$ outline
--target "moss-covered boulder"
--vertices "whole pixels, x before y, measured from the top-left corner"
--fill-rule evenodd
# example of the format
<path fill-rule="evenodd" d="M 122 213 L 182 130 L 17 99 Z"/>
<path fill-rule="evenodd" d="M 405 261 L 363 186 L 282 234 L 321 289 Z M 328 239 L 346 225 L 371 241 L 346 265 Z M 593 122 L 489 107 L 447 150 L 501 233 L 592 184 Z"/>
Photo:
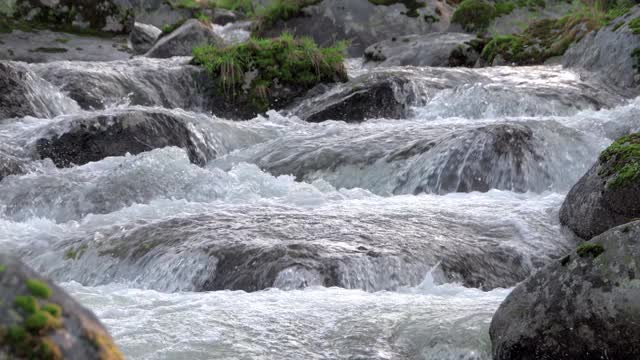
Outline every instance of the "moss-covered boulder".
<path fill-rule="evenodd" d="M 269 109 L 279 109 L 288 105 L 297 97 L 304 94 L 318 84 L 348 81 L 344 63 L 344 46 L 340 44 L 325 48 L 320 47 L 310 38 L 296 39 L 289 34 L 284 34 L 278 38 L 270 39 L 251 39 L 246 43 L 220 48 L 210 45 L 201 46 L 194 49 L 193 63 L 202 67 L 209 73 L 213 87 L 212 99 L 220 98 L 223 104 L 214 104 L 214 109 L 225 105 L 229 108 L 222 113 L 230 113 L 242 118 L 250 118 Z"/>
<path fill-rule="evenodd" d="M 550 359 L 640 359 L 640 294 L 640 220 L 613 229 L 581 245 L 574 251 L 542 269 L 515 288 L 501 305 L 493 317 L 490 329 L 494 360 L 518 359 L 527 360 Z"/>
<path fill-rule="evenodd" d="M 0 17 L 4 17 L 4 20 L 42 24 L 49 28 L 71 31 L 121 33 L 129 33 L 133 27 L 134 21 L 134 14 L 130 5 L 126 0 L 85 0 L 81 1 L 69 0 L 9 0 L 1 2 L 0 11 Z"/>
<path fill-rule="evenodd" d="M 488 28 L 492 21 L 497 15 L 496 9 L 493 3 L 483 0 L 463 0 L 456 9 L 451 18 L 452 23 L 461 25 L 465 31 L 479 33 L 483 32 Z"/>
<path fill-rule="evenodd" d="M 60 288 L 40 276 L 16 258 L 0 254 L 0 359 L 22 359 L 54 360 L 71 359 L 83 360 L 87 359 L 116 360 L 124 359 L 108 333 L 92 313 L 74 300 Z"/>
<path fill-rule="evenodd" d="M 598 161 L 579 181 L 571 190 L 567 196 L 560 212 L 561 223 L 567 226 L 579 236 L 585 239 L 589 239 L 613 227 L 640 217 L 640 132 L 618 138 L 609 148 L 602 152 Z"/>

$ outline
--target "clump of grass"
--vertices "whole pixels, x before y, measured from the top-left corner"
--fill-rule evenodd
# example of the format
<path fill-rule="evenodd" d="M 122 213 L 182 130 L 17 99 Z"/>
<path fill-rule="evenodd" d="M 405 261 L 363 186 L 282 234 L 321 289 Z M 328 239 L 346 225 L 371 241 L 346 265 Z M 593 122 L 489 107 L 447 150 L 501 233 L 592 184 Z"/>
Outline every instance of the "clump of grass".
<path fill-rule="evenodd" d="M 630 30 L 631 30 L 633 34 L 640 34 L 640 17 L 636 17 L 628 22 L 628 26 Z"/>
<path fill-rule="evenodd" d="M 607 187 L 611 189 L 618 189 L 640 181 L 640 133 L 634 133 L 618 139 L 605 150 L 601 154 L 599 158 L 601 166 L 599 176 L 612 177 L 607 183 Z"/>
<path fill-rule="evenodd" d="M 491 22 L 497 15 L 496 9 L 492 3 L 484 0 L 463 0 L 456 9 L 451 19 L 451 22 L 460 24 L 467 32 L 484 32 L 489 26 Z"/>
<path fill-rule="evenodd" d="M 277 38 L 270 39 L 254 38 L 245 43 L 222 48 L 218 48 L 212 45 L 204 45 L 195 48 L 193 63 L 206 69 L 216 83 L 218 89 L 229 99 L 245 98 L 259 111 L 267 110 L 273 99 L 271 95 L 275 86 L 284 85 L 306 90 L 321 82 L 347 81 L 343 55 L 346 46 L 343 42 L 331 47 L 321 48 L 310 38 L 295 39 L 292 35 L 286 33 Z M 245 74 L 254 74 L 250 83 L 246 84 Z"/>
<path fill-rule="evenodd" d="M 57 328 L 61 326 L 61 321 L 49 313 L 45 311 L 40 310 L 26 318 L 25 322 L 25 326 L 27 330 L 34 332 L 40 332 L 48 330 Z"/>
<path fill-rule="evenodd" d="M 589 243 L 584 243 L 580 245 L 579 245 L 577 249 L 577 254 L 582 258 L 589 256 L 596 258 L 604 252 L 605 252 L 605 250 L 603 246 L 599 244 Z"/>
<path fill-rule="evenodd" d="M 37 297 L 44 299 L 48 299 L 52 295 L 52 291 L 48 285 L 42 281 L 35 279 L 29 279 L 26 281 L 26 285 L 31 294 Z"/>
<path fill-rule="evenodd" d="M 46 312 L 50 314 L 55 318 L 60 318 L 62 314 L 62 310 L 61 307 L 55 304 L 54 304 L 49 303 L 42 306 L 41 310 Z"/>
<path fill-rule="evenodd" d="M 19 295 L 14 298 L 14 305 L 23 311 L 28 314 L 33 314 L 39 310 L 39 305 L 36 299 L 32 296 L 27 296 Z"/>

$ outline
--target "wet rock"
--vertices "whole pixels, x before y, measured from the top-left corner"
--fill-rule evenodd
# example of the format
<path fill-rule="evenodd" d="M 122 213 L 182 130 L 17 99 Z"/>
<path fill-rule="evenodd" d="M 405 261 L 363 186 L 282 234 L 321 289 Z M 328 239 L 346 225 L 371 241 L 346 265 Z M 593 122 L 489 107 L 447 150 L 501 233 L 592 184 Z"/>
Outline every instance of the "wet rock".
<path fill-rule="evenodd" d="M 616 226 L 640 217 L 640 143 L 640 134 L 636 133 L 619 139 L 600 155 L 599 159 L 569 192 L 561 209 L 560 214 L 561 223 L 567 226 L 577 235 L 587 240 Z"/>
<path fill-rule="evenodd" d="M 322 45 L 329 45 L 338 40 L 350 40 L 349 53 L 353 57 L 361 56 L 366 48 L 375 43 L 397 36 L 445 31 L 448 27 L 452 8 L 444 2 L 428 0 L 414 9 L 407 9 L 404 2 L 398 1 L 389 5 L 376 5 L 368 0 L 353 0 L 349 1 L 335 0 L 324 0 L 315 5 L 309 6 L 304 8 L 301 15 L 287 20 L 278 22 L 271 27 L 263 30 L 263 36 L 274 36 L 285 30 L 291 31 L 297 36 L 310 36 L 318 43 Z"/>
<path fill-rule="evenodd" d="M 498 360 L 507 359 L 631 359 L 640 357 L 640 347 L 636 341 L 640 336 L 640 292 L 637 276 L 640 270 L 640 222 L 636 221 L 610 230 L 579 246 L 577 250 L 543 268 L 513 290 L 494 315 L 490 329 L 494 359 Z"/>
<path fill-rule="evenodd" d="M 8 62 L 0 62 L 0 88 L 2 91 L 0 94 L 0 120 L 28 116 L 40 117 L 45 118 L 55 116 L 78 107 L 69 99 L 64 99 L 64 96 L 55 89 L 48 83 L 40 78 L 25 66 L 18 63 Z"/>
<path fill-rule="evenodd" d="M 128 2 L 134 12 L 136 21 L 142 23 L 152 25 L 159 28 L 163 28 L 165 26 L 184 22 L 195 17 L 195 11 L 183 8 L 174 8 L 168 1 L 162 0 L 122 0 Z"/>
<path fill-rule="evenodd" d="M 0 254 L 0 332 L 3 336 L 3 340 L 0 344 L 0 357 L 14 359 L 30 358 L 37 359 L 124 359 L 106 330 L 95 316 L 72 298 L 62 289 L 39 275 L 16 258 Z"/>
<path fill-rule="evenodd" d="M 351 129 L 346 133 L 326 133 L 322 142 L 315 137 L 302 134 L 290 134 L 256 147 L 250 158 L 238 158 L 233 161 L 253 162 L 273 175 L 294 175 L 300 181 L 311 182 L 323 179 L 337 188 L 365 188 L 379 195 L 402 194 L 467 192 L 497 189 L 521 192 L 542 192 L 551 189 L 566 191 L 585 170 L 583 163 L 575 159 L 592 159 L 599 151 L 598 144 L 591 144 L 593 139 L 551 121 L 480 125 L 434 126 L 402 123 L 396 127 L 390 127 L 382 131 L 373 124 L 368 128 Z"/>
<path fill-rule="evenodd" d="M 35 65 L 31 67 L 37 74 L 58 87 L 76 101 L 83 109 L 101 109 L 114 104 L 127 103 L 132 105 L 155 106 L 170 108 L 197 109 L 205 108 L 202 85 L 206 77 L 203 70 L 188 64 L 189 60 L 185 58 L 179 58 L 163 60 L 143 58 L 138 58 L 127 61 L 101 62 L 59 62 Z"/>
<path fill-rule="evenodd" d="M 63 123 L 57 124 L 38 140 L 36 145 L 37 153 L 43 158 L 49 158 L 59 167 L 67 167 L 100 160 L 109 156 L 122 156 L 128 153 L 136 154 L 153 149 L 171 146 L 181 147 L 186 150 L 192 163 L 203 164 L 209 159 L 215 157 L 215 150 L 207 146 L 202 138 L 185 119 L 163 110 L 145 110 L 127 109 L 101 113 L 77 115 L 68 119 Z"/>
<path fill-rule="evenodd" d="M 18 0 L 5 2 L 4 6 L 0 7 L 0 14 L 16 20 L 33 22 L 47 25 L 53 28 L 90 30 L 102 32 L 125 34 L 129 33 L 133 27 L 134 21 L 134 14 L 130 6 L 125 1 L 117 0 L 87 0 L 80 2 L 73 0 L 58 0 L 54 1 L 42 0 Z"/>
<path fill-rule="evenodd" d="M 596 31 L 589 33 L 580 41 L 572 45 L 563 56 L 562 62 L 565 67 L 572 68 L 582 72 L 583 76 L 597 79 L 605 83 L 621 89 L 629 95 L 634 96 L 639 93 L 638 89 L 639 79 L 637 65 L 640 60 L 640 36 L 636 35 L 629 25 L 630 21 L 640 16 L 640 6 L 635 6 L 629 13 L 614 20 L 608 25 Z"/>
<path fill-rule="evenodd" d="M 195 19 L 191 19 L 186 22 L 180 27 L 169 34 L 159 39 L 157 43 L 145 54 L 145 56 L 155 58 L 166 58 L 174 56 L 191 56 L 193 47 L 204 44 L 212 44 L 222 46 L 224 42 L 222 38 L 213 32 L 210 24 L 205 24 Z"/>
<path fill-rule="evenodd" d="M 150 50 L 161 35 L 163 31 L 152 25 L 149 25 L 136 22 L 134 28 L 130 34 L 129 39 L 133 49 L 137 54 L 143 54 Z"/>
<path fill-rule="evenodd" d="M 167 291 L 207 291 L 224 289 L 254 291 L 272 287 L 293 289 L 316 285 L 363 289 L 368 291 L 391 290 L 420 283 L 428 269 L 439 263 L 438 279 L 489 289 L 514 284 L 523 279 L 534 269 L 548 262 L 548 249 L 523 254 L 505 243 L 534 240 L 522 238 L 516 225 L 501 222 L 499 226 L 492 220 L 490 226 L 478 218 L 468 219 L 463 225 L 446 210 L 435 210 L 429 205 L 409 216 L 403 211 L 382 211 L 377 205 L 355 211 L 336 207 L 307 210 L 288 207 L 251 206 L 226 206 L 221 209 L 213 209 L 202 215 L 187 215 L 151 223 L 138 223 L 100 231 L 100 240 L 95 242 L 93 235 L 60 244 L 55 252 L 42 256 L 35 263 L 56 264 L 46 270 L 57 279 L 71 279 L 86 284 L 101 284 L 132 281 L 144 287 Z M 567 243 L 557 242 L 552 246 L 554 251 L 567 251 Z M 401 230 L 404 235 L 401 240 L 396 236 Z M 434 210 L 439 222 L 433 222 Z"/>
<path fill-rule="evenodd" d="M 476 36 L 460 33 L 433 33 L 424 35 L 413 35 L 397 37 L 374 44 L 367 48 L 364 53 L 366 63 L 375 66 L 456 66 L 455 59 L 451 59 L 454 50 L 458 56 L 463 55 L 467 58 L 462 62 L 465 64 L 474 64 L 480 54 L 468 43 L 472 41 L 477 40 Z"/>

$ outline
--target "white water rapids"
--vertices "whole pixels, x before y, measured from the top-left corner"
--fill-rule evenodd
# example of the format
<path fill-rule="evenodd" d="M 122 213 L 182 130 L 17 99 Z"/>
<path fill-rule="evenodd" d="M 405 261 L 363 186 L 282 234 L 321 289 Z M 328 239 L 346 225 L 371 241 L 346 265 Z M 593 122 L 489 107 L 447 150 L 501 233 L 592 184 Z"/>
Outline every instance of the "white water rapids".
<path fill-rule="evenodd" d="M 73 119 L 131 111 L 167 113 L 183 120 L 205 145 L 215 149 L 216 157 L 203 166 L 192 164 L 185 150 L 172 146 L 61 169 L 48 160 L 30 161 L 24 174 L 7 176 L 0 181 L 0 251 L 18 254 L 28 263 L 60 283 L 103 321 L 128 359 L 490 359 L 488 327 L 494 311 L 516 283 L 572 247 L 574 241 L 559 227 L 558 210 L 567 191 L 596 159 L 599 152 L 617 136 L 640 129 L 640 101 L 618 102 L 610 108 L 600 109 L 581 96 L 590 90 L 573 73 L 557 68 L 498 68 L 463 71 L 495 80 L 493 84 L 466 82 L 452 88 L 424 87 L 409 119 L 377 119 L 358 124 L 339 122 L 308 123 L 276 112 L 245 122 L 233 122 L 203 112 L 196 106 L 183 110 L 166 105 L 199 102 L 165 98 L 173 84 L 144 83 L 142 71 L 127 74 L 125 62 L 90 67 L 73 63 L 26 65 L 52 82 L 38 87 L 37 101 L 48 100 L 42 116 L 0 120 L 0 151 L 17 158 L 31 158 L 38 138 L 49 132 L 64 133 Z M 151 104 L 138 104 L 119 93 L 106 94 L 105 109 L 82 109 L 65 94 L 66 78 L 51 79 L 51 72 L 73 70 L 100 73 L 113 72 L 120 83 L 132 78 L 148 91 Z M 508 135 L 522 130 L 530 149 L 519 155 L 492 144 L 504 124 Z M 177 60 L 136 60 L 132 66 L 162 69 L 162 61 L 172 65 L 167 78 L 180 77 Z M 367 73 L 351 62 L 353 75 Z"/>

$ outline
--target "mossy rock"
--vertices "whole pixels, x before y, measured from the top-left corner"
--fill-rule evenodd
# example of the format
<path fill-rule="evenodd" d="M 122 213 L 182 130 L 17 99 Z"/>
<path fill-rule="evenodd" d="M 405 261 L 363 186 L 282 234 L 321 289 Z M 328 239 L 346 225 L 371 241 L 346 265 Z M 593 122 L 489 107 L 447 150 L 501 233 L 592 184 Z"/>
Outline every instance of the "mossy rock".
<path fill-rule="evenodd" d="M 210 45 L 201 46 L 194 49 L 193 63 L 202 67 L 209 73 L 217 96 L 222 95 L 232 106 L 248 108 L 251 116 L 273 108 L 283 108 L 295 98 L 318 84 L 325 83 L 343 82 L 348 80 L 344 64 L 344 45 L 340 44 L 333 47 L 321 48 L 310 38 L 296 39 L 287 33 L 278 38 L 270 39 L 251 38 L 247 43 L 221 48 Z"/>
<path fill-rule="evenodd" d="M 461 25 L 465 31 L 476 33 L 482 33 L 487 29 L 493 20 L 498 14 L 494 5 L 488 1 L 482 0 L 463 0 L 456 9 L 451 19 L 451 23 L 456 23 Z"/>
<path fill-rule="evenodd" d="M 94 315 L 66 294 L 63 290 L 39 275 L 15 258 L 0 254 L 0 262 L 5 268 L 0 274 L 0 358 L 4 355 L 11 359 L 22 360 L 30 359 L 47 360 L 78 359 L 121 360 L 123 357 L 106 331 Z"/>
<path fill-rule="evenodd" d="M 607 182 L 607 187 L 614 189 L 640 183 L 640 133 L 634 133 L 618 139 L 604 151 L 601 154 L 599 160 L 601 165 L 601 169 L 599 175 L 609 178 Z"/>

